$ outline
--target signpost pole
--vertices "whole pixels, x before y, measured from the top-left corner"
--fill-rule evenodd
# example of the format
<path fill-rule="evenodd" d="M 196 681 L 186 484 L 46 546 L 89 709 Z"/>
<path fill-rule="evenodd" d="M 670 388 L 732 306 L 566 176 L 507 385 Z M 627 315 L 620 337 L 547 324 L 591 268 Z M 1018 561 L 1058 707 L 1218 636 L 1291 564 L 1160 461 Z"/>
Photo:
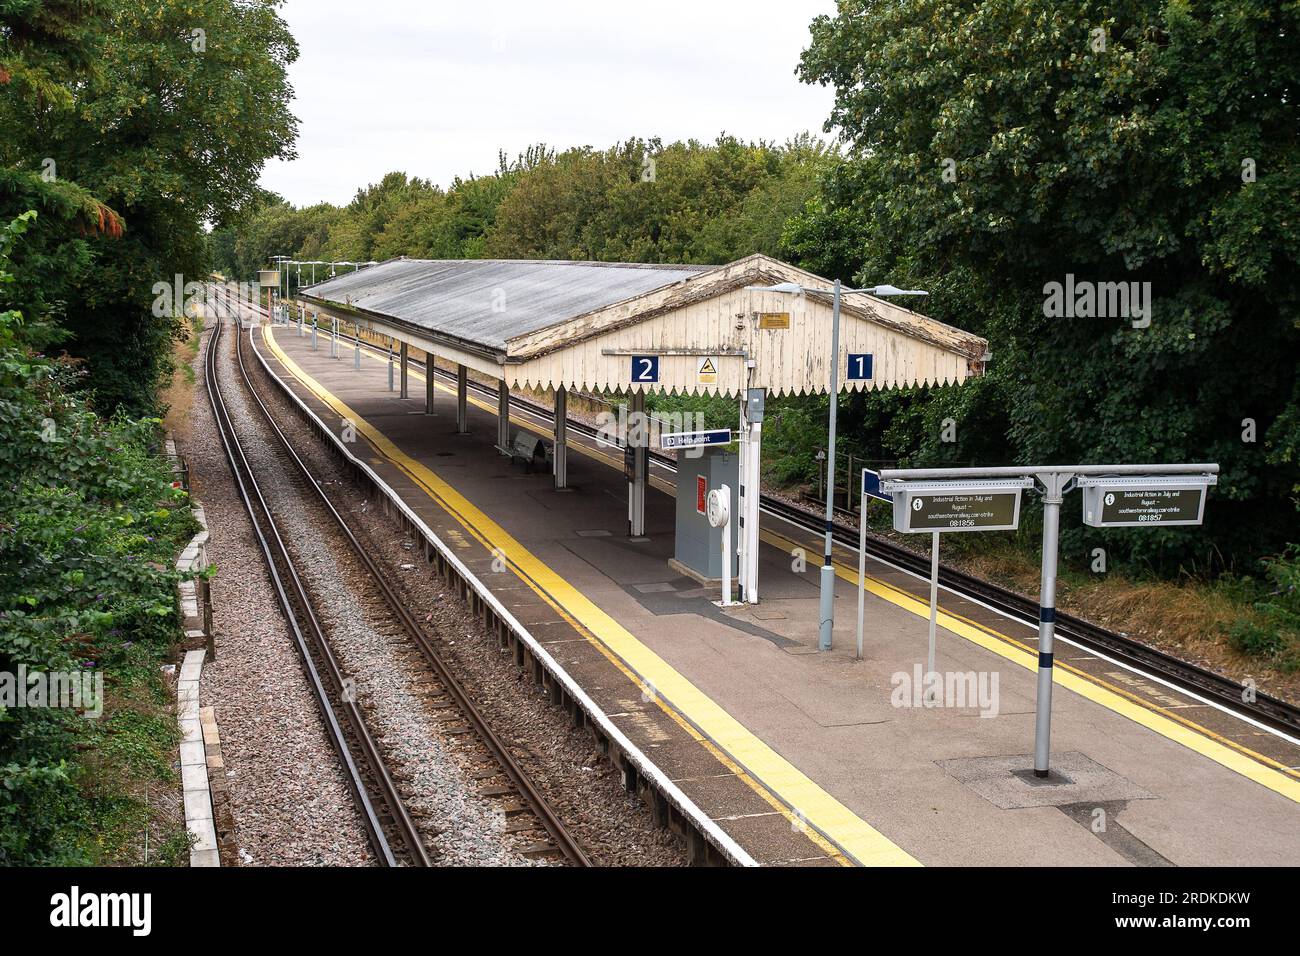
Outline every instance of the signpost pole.
<path fill-rule="evenodd" d="M 865 600 L 866 528 L 867 524 L 865 511 L 867 498 L 865 492 L 867 471 L 863 470 L 861 477 L 859 523 L 860 527 L 859 546 L 858 579 L 856 634 L 856 659 L 861 661 L 863 652 L 864 606 Z"/>
<path fill-rule="evenodd" d="M 723 606 L 731 605 L 732 599 L 731 566 L 732 559 L 731 548 L 731 493 L 728 485 L 722 484 L 718 490 L 725 504 L 728 517 L 721 530 L 721 552 L 722 564 L 721 573 L 722 593 L 721 598 Z"/>
<path fill-rule="evenodd" d="M 930 675 L 934 673 L 935 665 L 937 609 L 939 562 L 940 532 L 936 531 L 932 535 L 931 560 L 930 602 L 926 680 L 930 681 Z"/>
<path fill-rule="evenodd" d="M 763 411 L 751 405 L 746 414 L 750 438 L 743 480 L 748 492 L 743 518 L 746 549 L 748 591 L 746 597 L 747 603 L 755 604 L 759 602 L 758 587 L 759 535 L 760 475 Z M 750 395 L 756 391 L 751 388 Z"/>
<path fill-rule="evenodd" d="M 1019 524 L 1019 481 L 1027 488 L 1036 482 L 1041 490 L 1043 517 L 1034 756 L 1034 774 L 1047 779 L 1049 772 L 1060 510 L 1065 493 L 1077 484 L 1084 489 L 1084 524 L 1097 527 L 1144 527 L 1198 525 L 1202 522 L 1207 488 L 1217 484 L 1218 464 L 1135 464 L 1002 467 L 959 469 L 884 469 L 879 478 L 891 482 L 895 529 L 901 532 L 933 531 L 929 668 L 933 670 L 937 589 L 938 531 L 1011 530 Z M 999 502 L 1006 498 L 1008 484 L 1017 497 L 1008 504 Z"/>
<path fill-rule="evenodd" d="M 749 589 L 748 558 L 748 541 L 745 531 L 745 516 L 748 502 L 747 491 L 747 465 L 749 454 L 749 427 L 746 416 L 747 398 L 743 392 L 740 397 L 738 426 L 739 434 L 738 490 L 736 501 L 736 511 L 737 525 L 736 535 L 738 586 L 742 603 L 748 599 Z"/>
<path fill-rule="evenodd" d="M 1060 509 L 1063 498 L 1063 491 L 1074 475 L 1064 472 L 1053 472 L 1037 475 L 1043 486 L 1043 536 L 1039 618 L 1039 654 L 1037 684 L 1035 732 L 1034 771 L 1036 777 L 1045 778 L 1049 775 L 1051 704 L 1053 684 L 1053 652 Z"/>
<path fill-rule="evenodd" d="M 830 363 L 829 419 L 827 459 L 827 485 L 824 542 L 824 561 L 820 576 L 819 650 L 826 651 L 831 650 L 834 615 L 834 581 L 835 575 L 832 559 L 832 529 L 838 394 L 838 362 L 841 282 L 837 278 L 833 287 L 832 341 Z"/>

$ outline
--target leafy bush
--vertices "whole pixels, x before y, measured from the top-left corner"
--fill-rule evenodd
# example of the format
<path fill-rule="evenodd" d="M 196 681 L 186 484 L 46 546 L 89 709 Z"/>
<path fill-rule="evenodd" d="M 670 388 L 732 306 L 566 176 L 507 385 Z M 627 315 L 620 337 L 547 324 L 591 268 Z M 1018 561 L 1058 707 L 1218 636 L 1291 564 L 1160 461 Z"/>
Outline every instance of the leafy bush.
<path fill-rule="evenodd" d="M 81 864 L 133 859 L 123 848 L 148 822 L 148 808 L 140 801 L 147 785 L 168 783 L 176 732 L 158 667 L 180 634 L 172 557 L 196 528 L 182 492 L 170 488 L 170 473 L 156 453 L 158 420 L 99 417 L 86 406 L 75 387 L 79 371 L 34 352 L 24 340 L 21 313 L 0 312 L 0 673 L 93 670 L 103 673 L 106 702 L 101 719 L 86 719 L 79 710 L 29 707 L 0 708 L 0 865 Z M 23 217 L 0 230 L 0 291 L 7 280 L 8 251 L 31 219 Z"/>
<path fill-rule="evenodd" d="M 1254 592 L 1252 604 L 1255 616 L 1240 618 L 1229 627 L 1227 633 L 1231 645 L 1241 653 L 1262 658 L 1282 670 L 1290 672 L 1300 670 L 1300 545 L 1292 545 L 1282 554 L 1264 561 L 1265 580 L 1261 582 L 1238 578 L 1236 587 Z"/>

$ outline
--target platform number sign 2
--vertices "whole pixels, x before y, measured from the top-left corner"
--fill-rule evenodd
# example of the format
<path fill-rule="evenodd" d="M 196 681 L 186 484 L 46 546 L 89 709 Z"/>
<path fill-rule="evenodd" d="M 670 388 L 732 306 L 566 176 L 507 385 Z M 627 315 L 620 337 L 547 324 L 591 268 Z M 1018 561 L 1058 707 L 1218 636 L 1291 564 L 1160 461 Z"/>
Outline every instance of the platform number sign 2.
<path fill-rule="evenodd" d="M 632 355 L 631 360 L 631 380 L 633 384 L 644 383 L 657 383 L 659 379 L 659 356 Z"/>
<path fill-rule="evenodd" d="M 858 380 L 871 380 L 873 373 L 873 355 L 869 353 L 850 353 L 847 357 L 847 379 L 851 381 Z"/>

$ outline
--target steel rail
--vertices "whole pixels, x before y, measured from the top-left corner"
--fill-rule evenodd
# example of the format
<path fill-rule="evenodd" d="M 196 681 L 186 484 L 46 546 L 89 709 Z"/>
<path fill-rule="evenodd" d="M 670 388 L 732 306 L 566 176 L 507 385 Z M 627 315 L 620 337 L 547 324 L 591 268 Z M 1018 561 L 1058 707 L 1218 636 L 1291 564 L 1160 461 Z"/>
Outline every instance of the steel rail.
<path fill-rule="evenodd" d="M 228 296 L 224 305 L 227 316 L 217 316 L 205 359 L 205 384 L 223 448 L 267 566 L 278 599 L 324 719 L 327 733 L 344 769 L 346 782 L 360 811 L 369 842 L 383 865 L 396 866 L 400 864 L 372 798 L 361 766 L 366 769 L 412 862 L 425 867 L 433 864 L 374 739 L 366 725 L 359 704 L 343 693 L 344 677 L 269 506 L 264 497 L 229 414 L 219 386 L 217 351 L 226 319 L 234 318 L 239 339 L 238 312 L 230 308 Z M 312 652 L 313 645 L 341 702 L 342 722 Z M 357 743 L 360 765 L 348 743 L 349 736 Z"/>
<path fill-rule="evenodd" d="M 508 746 L 496 733 L 435 647 L 413 615 L 354 532 L 280 428 L 254 386 L 244 364 L 241 337 L 238 355 L 241 372 L 266 421 L 309 485 L 315 490 L 319 500 L 328 511 L 366 569 L 370 577 L 459 709 L 469 721 L 475 733 L 499 764 L 514 788 L 518 791 L 558 848 L 572 864 L 585 867 L 594 865 L 528 774 L 510 752 Z"/>

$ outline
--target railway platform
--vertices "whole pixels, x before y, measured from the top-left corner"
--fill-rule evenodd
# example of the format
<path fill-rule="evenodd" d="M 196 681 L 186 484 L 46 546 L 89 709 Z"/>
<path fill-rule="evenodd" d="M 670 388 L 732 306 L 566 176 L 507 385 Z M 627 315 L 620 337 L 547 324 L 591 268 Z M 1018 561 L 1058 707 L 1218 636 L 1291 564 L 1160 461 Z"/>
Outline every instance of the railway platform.
<path fill-rule="evenodd" d="M 926 655 L 925 585 L 898 569 L 869 560 L 863 660 L 854 659 L 856 555 L 840 554 L 834 649 L 817 651 L 818 538 L 803 529 L 766 518 L 761 555 L 762 603 L 721 611 L 714 592 L 671 570 L 674 522 L 670 483 L 651 473 L 643 538 L 629 539 L 622 454 L 570 435 L 569 489 L 555 491 L 549 474 L 531 474 L 499 453 L 495 400 L 471 398 L 467 434 L 456 434 L 455 383 L 440 383 L 434 416 L 426 415 L 422 373 L 407 400 L 389 391 L 385 359 L 367 349 L 358 372 L 348 346 L 333 360 L 324 339 L 317 351 L 292 328 L 264 326 L 250 334 L 267 363 L 333 431 L 356 430 L 357 451 L 461 558 L 657 765 L 758 862 L 769 865 L 1294 865 L 1300 862 L 1300 747 L 1294 741 L 1086 651 L 1060 648 L 1052 743 L 1054 775 L 1043 783 L 1031 776 L 1035 684 L 1032 632 L 965 599 L 942 592 L 936 670 L 950 677 L 949 693 L 936 706 L 916 684 Z M 512 426 L 549 434 L 549 426 L 520 411 Z"/>

